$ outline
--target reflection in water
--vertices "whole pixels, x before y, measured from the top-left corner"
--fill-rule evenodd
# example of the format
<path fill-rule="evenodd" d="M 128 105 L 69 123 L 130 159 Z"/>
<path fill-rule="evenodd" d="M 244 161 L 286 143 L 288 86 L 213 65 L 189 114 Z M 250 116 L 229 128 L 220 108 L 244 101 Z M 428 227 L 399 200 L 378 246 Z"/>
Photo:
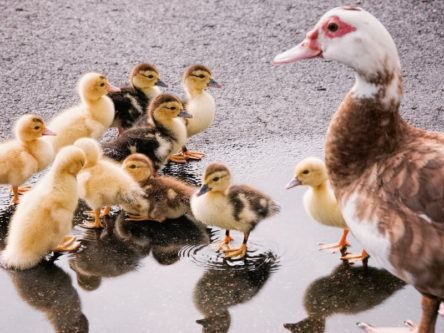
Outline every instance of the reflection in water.
<path fill-rule="evenodd" d="M 15 210 L 15 206 L 8 206 L 0 210 L 0 250 L 3 250 L 6 246 L 6 242 L 5 244 L 8 228 L 8 227 L 11 217 Z"/>
<path fill-rule="evenodd" d="M 204 316 L 205 318 L 195 321 L 202 326 L 202 332 L 209 333 L 220 333 L 227 332 L 230 326 L 231 318 L 228 308 L 238 304 L 244 303 L 250 300 L 257 294 L 267 281 L 272 271 L 277 268 L 275 257 L 272 253 L 264 253 L 260 261 L 256 258 L 254 270 L 248 264 L 243 270 L 238 266 L 233 267 L 227 265 L 224 269 L 211 267 L 207 270 L 197 284 L 194 291 L 194 301 L 197 308 Z"/>
<path fill-rule="evenodd" d="M 381 303 L 395 292 L 403 287 L 406 284 L 383 269 L 378 269 L 370 267 L 366 270 L 362 267 L 352 267 L 345 263 L 338 266 L 330 275 L 314 281 L 306 290 L 304 300 L 304 305 L 309 317 L 299 322 L 284 324 L 284 327 L 294 333 L 321 333 L 325 331 L 326 318 L 337 313 L 343 313 L 347 314 L 358 313 L 372 308 Z"/>
<path fill-rule="evenodd" d="M 74 254 L 70 262 L 70 266 L 76 273 L 79 285 L 86 290 L 96 290 L 100 285 L 103 277 L 115 277 L 136 269 L 140 260 L 151 253 L 158 262 L 163 265 L 171 265 L 179 260 L 179 251 L 183 246 L 191 244 L 209 244 L 209 238 L 204 227 L 194 223 L 185 217 L 173 220 L 168 220 L 162 223 L 149 221 L 145 222 L 132 222 L 124 220 L 124 213 L 120 213 L 114 223 L 107 217 L 105 221 L 107 228 L 101 231 L 93 230 L 86 230 L 81 241 L 84 247 L 83 251 Z"/>
<path fill-rule="evenodd" d="M 81 305 L 79 296 L 72 284 L 70 276 L 60 268 L 52 263 L 44 261 L 42 263 L 30 269 L 22 271 L 8 271 L 11 278 L 18 293 L 25 302 L 45 314 L 53 326 L 56 332 L 71 333 L 79 333 L 88 332 L 88 320 L 81 310 Z"/>

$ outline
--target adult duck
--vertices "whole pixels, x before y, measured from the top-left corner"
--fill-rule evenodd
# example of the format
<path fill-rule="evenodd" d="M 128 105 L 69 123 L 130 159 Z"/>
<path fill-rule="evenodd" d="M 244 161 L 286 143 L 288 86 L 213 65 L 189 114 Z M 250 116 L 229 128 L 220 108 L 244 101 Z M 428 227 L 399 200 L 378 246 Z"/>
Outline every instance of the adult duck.
<path fill-rule="evenodd" d="M 386 269 L 405 281 L 415 286 L 422 294 L 422 318 L 417 332 L 424 333 L 434 332 L 440 301 L 444 299 L 444 185 L 444 135 L 423 130 L 410 125 L 400 117 L 399 109 L 402 92 L 402 81 L 400 63 L 395 43 L 385 27 L 373 16 L 361 8 L 348 6 L 332 9 L 325 14 L 299 45 L 277 56 L 274 60 L 274 64 L 292 63 L 300 60 L 319 57 L 340 62 L 352 68 L 356 74 L 356 82 L 339 107 L 330 124 L 326 139 L 325 154 L 328 173 L 347 225 L 371 256 L 380 260 Z"/>

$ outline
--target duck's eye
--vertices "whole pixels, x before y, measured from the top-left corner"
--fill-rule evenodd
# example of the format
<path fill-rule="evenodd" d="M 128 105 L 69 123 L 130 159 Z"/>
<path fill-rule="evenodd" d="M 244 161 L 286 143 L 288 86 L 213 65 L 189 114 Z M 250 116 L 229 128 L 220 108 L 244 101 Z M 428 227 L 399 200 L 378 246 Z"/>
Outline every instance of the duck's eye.
<path fill-rule="evenodd" d="M 130 165 L 129 168 L 131 169 L 135 169 L 136 167 L 136 165 Z"/>
<path fill-rule="evenodd" d="M 40 129 L 40 126 L 35 126 L 34 129 L 36 130 Z"/>
<path fill-rule="evenodd" d="M 332 22 L 328 24 L 327 29 L 331 32 L 336 32 L 339 28 L 338 24 L 333 22 Z"/>
<path fill-rule="evenodd" d="M 220 177 L 214 177 L 213 180 L 214 181 L 216 182 L 220 180 Z"/>
<path fill-rule="evenodd" d="M 155 78 L 153 77 L 155 76 L 151 75 L 146 76 L 150 79 Z"/>
<path fill-rule="evenodd" d="M 169 108 L 172 110 L 176 110 L 176 108 L 177 107 L 173 106 Z"/>
<path fill-rule="evenodd" d="M 105 86 L 105 83 L 102 82 L 100 85 L 101 87 Z"/>
<path fill-rule="evenodd" d="M 308 174 L 309 172 L 309 170 L 305 170 L 304 169 L 303 174 Z"/>
<path fill-rule="evenodd" d="M 204 74 L 200 74 L 198 77 L 202 79 L 206 77 L 205 76 Z"/>

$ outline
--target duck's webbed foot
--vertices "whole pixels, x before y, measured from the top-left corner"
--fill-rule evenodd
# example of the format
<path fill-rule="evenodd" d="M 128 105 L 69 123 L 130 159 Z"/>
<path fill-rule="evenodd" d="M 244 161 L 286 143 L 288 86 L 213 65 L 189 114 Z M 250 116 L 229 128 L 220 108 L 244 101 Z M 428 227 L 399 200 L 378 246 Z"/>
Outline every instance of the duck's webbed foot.
<path fill-rule="evenodd" d="M 195 160 L 201 160 L 205 155 L 204 153 L 195 151 L 187 150 L 183 152 L 183 154 L 188 161 L 188 159 Z"/>
<path fill-rule="evenodd" d="M 31 185 L 26 185 L 22 186 L 11 186 L 11 193 L 12 197 L 10 201 L 10 205 L 15 205 L 19 204 L 20 200 L 19 195 L 21 195 L 27 192 L 31 189 Z"/>
<path fill-rule="evenodd" d="M 95 209 L 93 212 L 94 221 L 93 222 L 85 220 L 84 219 L 83 223 L 79 224 L 80 227 L 88 229 L 99 229 L 104 228 L 104 226 L 101 221 L 100 219 L 101 217 L 100 209 Z"/>
<path fill-rule="evenodd" d="M 110 208 L 109 206 L 105 206 L 100 212 L 100 218 L 102 218 L 106 216 L 110 216 Z M 95 218 L 95 210 L 87 210 L 82 213 L 85 215 L 85 216 Z"/>
<path fill-rule="evenodd" d="M 243 243 L 239 248 L 226 250 L 224 251 L 225 253 L 225 258 L 231 258 L 238 257 L 239 259 L 245 257 L 247 253 L 247 248 L 246 244 Z"/>
<path fill-rule="evenodd" d="M 187 160 L 183 153 L 176 153 L 178 154 L 174 154 L 169 157 L 169 161 L 174 162 L 172 163 L 184 164 L 188 161 Z"/>
<path fill-rule="evenodd" d="M 77 250 L 80 246 L 81 245 L 80 242 L 76 241 L 76 237 L 72 235 L 65 235 L 63 239 L 61 244 L 60 244 L 52 251 L 55 252 L 71 252 Z"/>
<path fill-rule="evenodd" d="M 340 251 L 342 255 L 345 255 L 347 249 L 350 245 L 347 241 L 347 236 L 349 231 L 346 229 L 344 229 L 340 240 L 338 243 L 319 243 L 319 250 L 326 250 L 332 253 L 336 253 L 336 252 Z"/>
<path fill-rule="evenodd" d="M 230 231 L 228 230 L 226 230 L 226 232 L 224 240 L 222 240 L 216 243 L 216 251 L 218 252 L 222 250 L 230 250 L 230 243 L 233 238 L 230 235 Z"/>
<path fill-rule="evenodd" d="M 347 254 L 347 253 L 341 257 L 341 260 L 343 260 L 347 261 L 352 264 L 355 262 L 360 261 L 362 261 L 364 267 L 367 267 L 368 263 L 368 260 L 370 257 L 366 251 L 365 250 L 361 250 L 363 251 L 359 254 Z"/>

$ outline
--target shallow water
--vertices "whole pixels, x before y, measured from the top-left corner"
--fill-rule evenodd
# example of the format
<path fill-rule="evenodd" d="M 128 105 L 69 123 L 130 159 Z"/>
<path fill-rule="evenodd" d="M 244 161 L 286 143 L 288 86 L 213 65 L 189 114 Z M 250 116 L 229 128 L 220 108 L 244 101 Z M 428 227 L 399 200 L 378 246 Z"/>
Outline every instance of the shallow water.
<path fill-rule="evenodd" d="M 248 258 L 244 261 L 226 261 L 215 251 L 213 242 L 223 237 L 223 231 L 209 229 L 186 218 L 157 223 L 153 222 L 127 222 L 117 211 L 105 221 L 106 227 L 103 231 L 87 231 L 76 226 L 73 231 L 82 241 L 82 250 L 75 254 L 59 256 L 53 263 L 44 263 L 26 272 L 10 272 L 0 269 L 0 311 L 2 318 L 2 332 L 84 332 L 88 326 L 90 332 L 339 332 L 360 332 L 355 323 L 362 320 L 379 326 L 401 325 L 405 319 L 419 320 L 419 294 L 380 268 L 374 260 L 370 259 L 368 272 L 364 272 L 360 264 L 353 266 L 341 264 L 339 255 L 318 251 L 317 242 L 336 242 L 340 236 L 340 230 L 323 227 L 310 220 L 303 210 L 301 199 L 304 192 L 302 188 L 286 191 L 284 186 L 292 176 L 294 164 L 303 157 L 321 154 L 305 142 L 282 142 L 249 143 L 242 147 L 208 147 L 207 156 L 201 163 L 191 163 L 185 166 L 169 166 L 164 171 L 197 184 L 203 169 L 211 160 L 219 159 L 229 164 L 237 182 L 249 183 L 268 193 L 282 205 L 282 214 L 261 223 L 250 235 Z M 0 213 L 0 238 L 4 240 L 11 211 L 6 205 L 9 199 L 6 190 L 2 188 L 0 199 L 4 206 Z M 361 251 L 359 244 L 350 236 L 353 251 Z M 83 220 L 83 204 L 75 218 L 76 223 Z M 233 232 L 235 246 L 241 242 L 242 234 Z M 437 332 L 444 330 L 443 320 L 439 319 Z"/>

